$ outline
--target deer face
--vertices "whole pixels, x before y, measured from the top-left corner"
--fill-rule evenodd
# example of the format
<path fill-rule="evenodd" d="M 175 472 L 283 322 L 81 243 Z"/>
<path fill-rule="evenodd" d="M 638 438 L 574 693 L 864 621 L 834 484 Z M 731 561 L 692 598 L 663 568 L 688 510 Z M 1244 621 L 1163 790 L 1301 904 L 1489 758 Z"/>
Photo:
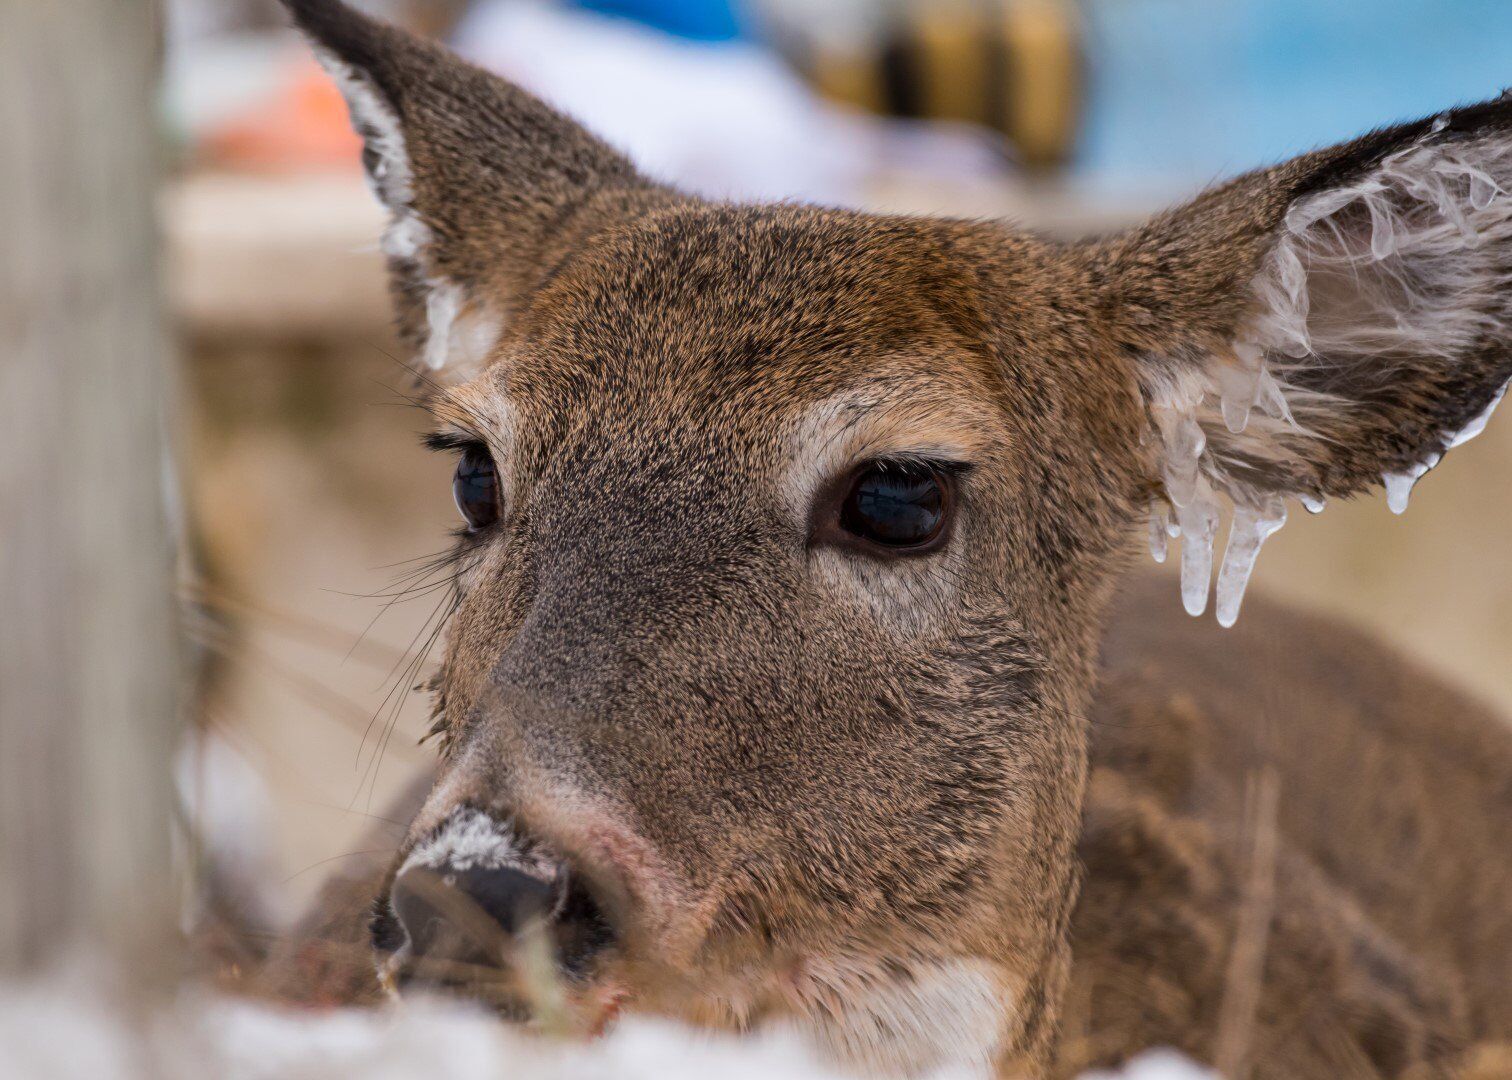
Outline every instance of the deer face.
<path fill-rule="evenodd" d="M 376 192 L 393 212 L 389 251 L 403 329 L 437 373 L 437 444 L 458 454 L 458 598 L 436 687 L 440 777 L 396 864 L 374 924 L 381 968 L 397 985 L 448 984 L 514 1016 L 571 1017 L 591 1028 L 625 1005 L 725 1028 L 788 1020 L 851 1063 L 903 1073 L 956 1063 L 1043 1062 L 1065 976 L 1086 755 L 1083 728 L 1102 604 L 1150 506 L 1181 524 L 1189 606 L 1205 605 L 1219 499 L 1236 521 L 1220 583 L 1220 616 L 1232 615 L 1255 551 L 1284 496 L 1346 495 L 1437 458 L 1512 378 L 1505 338 L 1507 106 L 1464 110 L 1442 126 L 1411 125 L 1250 176 L 1121 238 L 1065 248 L 981 223 L 909 220 L 796 207 L 735 207 L 690 200 L 642 178 L 618 155 L 520 90 L 328 0 L 290 3 L 349 97 Z"/>
<path fill-rule="evenodd" d="M 435 397 L 444 442 L 457 449 L 472 529 L 461 541 L 459 599 L 438 689 L 446 765 L 395 883 L 399 972 L 422 975 L 413 924 L 430 922 L 437 902 L 412 896 L 467 859 L 460 838 L 487 829 L 521 903 L 547 920 L 583 995 L 631 995 L 638 1006 L 736 1027 L 770 1015 L 836 1015 L 835 1045 L 911 1066 L 930 1060 L 919 1046 L 882 1046 L 872 1033 L 888 1013 L 928 1009 L 970 1017 L 975 1058 L 1010 1040 L 1008 1005 L 1039 995 L 1058 963 L 1083 765 L 1076 714 L 1085 684 L 1085 621 L 1100 564 L 1120 542 L 1127 514 L 1088 459 L 1058 467 L 1052 430 L 1073 431 L 1094 398 L 1054 362 L 1025 371 L 1019 388 L 1001 378 L 977 283 L 946 254 L 955 238 L 935 225 L 799 209 L 742 209 L 693 205 L 661 208 L 615 226 L 568 257 L 504 335 L 483 372 Z M 1048 266 L 1053 255 L 1025 241 L 1018 261 Z M 1084 490 L 1080 500 L 1046 500 L 1054 482 Z M 458 942 L 429 950 L 455 963 Z"/>

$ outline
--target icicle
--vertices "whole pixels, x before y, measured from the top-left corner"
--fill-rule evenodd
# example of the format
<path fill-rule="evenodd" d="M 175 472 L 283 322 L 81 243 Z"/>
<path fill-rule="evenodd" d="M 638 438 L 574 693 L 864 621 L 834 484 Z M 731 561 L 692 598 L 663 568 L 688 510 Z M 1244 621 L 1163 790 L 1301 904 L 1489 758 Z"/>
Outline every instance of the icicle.
<path fill-rule="evenodd" d="M 1289 317 L 1274 328 L 1282 331 L 1287 340 L 1280 344 L 1280 350 L 1291 357 L 1300 358 L 1310 355 L 1312 348 L 1307 323 L 1309 300 L 1306 271 L 1293 245 L 1287 241 L 1276 245 L 1273 255 L 1276 277 L 1290 304 L 1286 307 Z"/>
<path fill-rule="evenodd" d="M 1315 515 L 1321 513 L 1325 507 L 1325 499 L 1321 496 L 1316 496 L 1306 493 L 1301 493 L 1298 498 L 1308 513 Z"/>
<path fill-rule="evenodd" d="M 1184 607 L 1192 616 L 1200 616 L 1206 609 L 1211 580 L 1214 541 L 1218 525 L 1218 513 L 1208 497 L 1178 508 L 1178 516 L 1183 535 L 1181 570 L 1181 588 Z"/>
<path fill-rule="evenodd" d="M 1433 126 L 1428 129 L 1436 135 L 1450 125 L 1448 116 L 1435 116 L 1433 119 Z"/>
<path fill-rule="evenodd" d="M 1500 188 L 1490 176 L 1482 170 L 1477 169 L 1470 171 L 1470 201 L 1477 211 L 1483 211 L 1489 208 L 1496 195 L 1500 193 Z"/>
<path fill-rule="evenodd" d="M 1252 370 L 1259 370 L 1262 366 L 1264 355 L 1264 349 L 1258 344 L 1253 342 L 1240 340 L 1234 342 L 1233 349 L 1235 356 L 1248 368 Z"/>
<path fill-rule="evenodd" d="M 1286 517 L 1285 504 L 1279 496 L 1268 496 L 1260 506 L 1236 505 L 1223 561 L 1216 588 L 1217 618 L 1221 626 L 1230 627 L 1236 622 L 1246 587 L 1264 541 L 1284 524 Z"/>
<path fill-rule="evenodd" d="M 1418 477 L 1405 473 L 1383 474 L 1383 479 L 1386 489 L 1388 506 L 1393 513 L 1400 515 L 1406 511 L 1411 491 Z"/>
<path fill-rule="evenodd" d="M 1196 495 L 1200 477 L 1199 462 L 1206 445 L 1206 437 L 1197 421 L 1190 416 L 1181 416 L 1166 434 L 1166 464 L 1164 478 L 1170 501 L 1179 507 L 1191 503 Z"/>
<path fill-rule="evenodd" d="M 1224 395 L 1221 400 L 1222 412 L 1227 428 L 1231 433 L 1238 434 L 1243 432 L 1247 426 L 1252 408 L 1252 404 L 1230 395 Z"/>
<path fill-rule="evenodd" d="M 1267 369 L 1262 368 L 1259 374 L 1259 385 L 1257 393 L 1257 402 L 1260 408 L 1274 419 L 1282 420 L 1291 427 L 1298 427 L 1280 385 Z"/>
<path fill-rule="evenodd" d="M 1447 157 L 1433 165 L 1433 172 L 1440 175 L 1466 179 L 1469 200 L 1474 210 L 1481 211 L 1488 209 L 1495 198 L 1502 190 L 1492 176 L 1483 168 L 1457 157 Z M 1449 198 L 1458 197 L 1458 192 L 1449 192 Z"/>
<path fill-rule="evenodd" d="M 1411 491 L 1419 479 L 1439 463 L 1442 455 L 1435 453 L 1423 461 L 1413 465 L 1407 472 L 1387 474 L 1383 476 L 1387 494 L 1388 505 L 1392 512 L 1399 515 L 1406 511 Z"/>
<path fill-rule="evenodd" d="M 1158 500 L 1151 503 L 1149 540 L 1151 555 L 1156 563 L 1163 564 L 1167 557 L 1167 534 L 1169 526 L 1167 510 L 1164 503 Z"/>
<path fill-rule="evenodd" d="M 1410 495 L 1417 481 L 1441 461 L 1442 453 L 1434 453 L 1404 472 L 1383 475 L 1389 507 L 1396 514 L 1402 514 L 1407 509 Z M 1505 397 L 1512 381 L 1501 387 L 1485 409 L 1458 432 L 1447 438 L 1445 447 L 1446 451 L 1460 446 L 1476 437 L 1484 431 L 1493 413 Z"/>
<path fill-rule="evenodd" d="M 1247 426 L 1259 389 L 1258 371 L 1226 363 L 1220 363 L 1215 369 L 1214 373 L 1218 388 L 1222 415 L 1229 431 L 1236 434 L 1243 432 Z"/>
<path fill-rule="evenodd" d="M 1452 449 L 1464 444 L 1482 433 L 1486 427 L 1494 411 L 1506 395 L 1512 382 L 1508 382 L 1502 386 L 1485 409 L 1464 428 L 1452 437 L 1447 444 L 1447 448 Z"/>

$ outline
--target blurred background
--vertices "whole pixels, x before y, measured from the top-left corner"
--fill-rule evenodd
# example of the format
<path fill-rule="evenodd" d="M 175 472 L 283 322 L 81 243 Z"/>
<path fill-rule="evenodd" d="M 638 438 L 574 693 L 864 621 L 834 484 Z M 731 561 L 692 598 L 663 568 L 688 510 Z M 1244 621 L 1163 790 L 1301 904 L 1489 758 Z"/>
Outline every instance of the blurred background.
<path fill-rule="evenodd" d="M 214 835 L 241 837 L 242 897 L 274 923 L 289 919 L 329 875 L 380 860 L 402 825 L 384 819 L 396 794 L 433 756 L 416 742 L 426 726 L 423 680 L 443 597 L 425 559 L 448 545 L 450 463 L 419 449 L 426 416 L 411 403 L 414 381 L 389 333 L 377 211 L 362 182 L 342 102 L 267 0 L 171 0 L 162 111 L 172 136 L 173 166 L 162 200 L 168 255 L 168 295 L 183 366 L 179 439 L 193 570 L 184 575 L 200 672 L 197 736 L 180 778 Z M 1067 237 L 1116 229 L 1223 176 L 1390 122 L 1496 94 L 1512 81 L 1512 6 L 1498 0 L 707 0 L 378 0 L 365 6 L 448 42 L 576 115 L 661 177 L 713 196 L 804 199 L 873 208 L 1014 218 L 1027 227 Z M 1381 498 L 1294 517 L 1260 559 L 1257 587 L 1366 626 L 1512 713 L 1511 419 L 1503 417 L 1423 481 L 1406 516 L 1393 518 Z"/>

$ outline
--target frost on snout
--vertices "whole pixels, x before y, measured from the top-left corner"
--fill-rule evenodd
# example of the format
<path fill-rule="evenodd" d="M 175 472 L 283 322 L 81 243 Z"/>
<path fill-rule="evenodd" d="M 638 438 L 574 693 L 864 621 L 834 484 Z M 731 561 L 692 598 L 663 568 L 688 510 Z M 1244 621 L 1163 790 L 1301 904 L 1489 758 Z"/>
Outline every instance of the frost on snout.
<path fill-rule="evenodd" d="M 524 1020 L 565 1008 L 568 991 L 589 979 L 595 961 L 614 938 L 608 922 L 579 876 L 572 873 L 566 860 L 518 830 L 514 824 L 468 806 L 455 810 L 410 852 L 400 865 L 373 926 L 380 976 L 390 991 L 443 990 L 482 1000 L 508 1018 Z"/>

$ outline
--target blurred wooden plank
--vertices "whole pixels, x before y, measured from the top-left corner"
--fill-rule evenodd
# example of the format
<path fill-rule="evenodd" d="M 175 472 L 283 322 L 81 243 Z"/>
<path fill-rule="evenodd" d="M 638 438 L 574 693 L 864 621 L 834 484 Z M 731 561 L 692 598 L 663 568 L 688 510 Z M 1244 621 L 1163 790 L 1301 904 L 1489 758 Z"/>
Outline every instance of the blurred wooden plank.
<path fill-rule="evenodd" d="M 195 174 L 174 181 L 163 197 L 170 307 L 177 321 L 193 336 L 222 341 L 388 341 L 391 318 L 384 263 L 377 244 L 387 220 L 356 172 L 348 174 L 277 175 Z M 866 201 L 874 210 L 1001 217 L 1060 236 L 1075 236 L 1127 226 L 1156 204 L 1091 200 L 1052 184 L 943 183 L 940 179 L 897 168 L 878 171 L 867 186 Z"/>
<path fill-rule="evenodd" d="M 172 554 L 164 503 L 165 359 L 153 207 L 159 159 L 153 109 L 159 34 L 154 4 L 116 0 L 0 0 L 0 295 L 0 640 L 0 971 L 36 970 L 83 940 L 93 953 L 111 954 L 139 987 L 171 968 L 175 900 L 169 853 L 176 676 L 171 593 Z"/>
<path fill-rule="evenodd" d="M 215 338 L 255 338 L 263 340 L 352 339 L 383 334 L 390 321 L 384 263 L 377 246 L 386 219 L 356 172 L 352 174 L 270 177 L 212 174 L 190 176 L 173 184 L 164 197 L 169 293 L 174 315 L 190 333 Z"/>

